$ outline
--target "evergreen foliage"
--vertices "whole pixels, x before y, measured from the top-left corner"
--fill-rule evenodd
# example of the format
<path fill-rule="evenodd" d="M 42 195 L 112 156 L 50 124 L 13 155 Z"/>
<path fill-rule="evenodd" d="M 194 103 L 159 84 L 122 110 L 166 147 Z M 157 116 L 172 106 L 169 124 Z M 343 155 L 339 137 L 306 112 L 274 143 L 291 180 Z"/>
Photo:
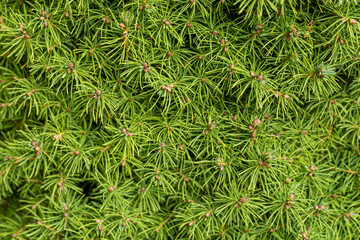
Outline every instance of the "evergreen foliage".
<path fill-rule="evenodd" d="M 290 239 L 360 239 L 360 103 L 360 5 L 357 0 L 67 0 L 1 0 L 0 12 L 0 239 Z"/>

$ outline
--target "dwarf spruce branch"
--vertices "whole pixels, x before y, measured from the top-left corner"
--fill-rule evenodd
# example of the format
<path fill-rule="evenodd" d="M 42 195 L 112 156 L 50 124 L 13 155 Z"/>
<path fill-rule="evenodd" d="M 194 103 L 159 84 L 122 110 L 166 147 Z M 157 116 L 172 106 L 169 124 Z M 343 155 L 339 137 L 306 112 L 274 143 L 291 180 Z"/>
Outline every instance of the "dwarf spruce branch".
<path fill-rule="evenodd" d="M 359 50 L 360 23 L 359 4 L 356 0 L 297 1 L 259 0 L 188 0 L 44 1 L 4 0 L 0 8 L 0 239 L 277 239 L 356 239 L 359 234 L 360 105 Z"/>

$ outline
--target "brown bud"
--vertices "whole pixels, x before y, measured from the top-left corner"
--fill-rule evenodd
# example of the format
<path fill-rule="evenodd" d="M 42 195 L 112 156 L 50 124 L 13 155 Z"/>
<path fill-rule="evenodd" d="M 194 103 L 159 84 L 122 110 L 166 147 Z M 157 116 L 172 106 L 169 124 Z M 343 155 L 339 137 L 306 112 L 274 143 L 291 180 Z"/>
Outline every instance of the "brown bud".
<path fill-rule="evenodd" d="M 40 19 L 40 21 L 44 21 L 45 19 L 45 17 L 41 16 Z"/>
<path fill-rule="evenodd" d="M 217 35 L 218 33 L 218 32 L 214 30 L 212 33 L 213 35 Z"/>
<path fill-rule="evenodd" d="M 353 25 L 357 22 L 353 19 L 350 19 L 349 22 L 352 26 Z"/>
<path fill-rule="evenodd" d="M 287 197 L 291 200 L 294 200 L 295 196 L 292 194 L 291 194 Z"/>
<path fill-rule="evenodd" d="M 308 177 L 312 177 L 313 175 L 310 171 L 308 174 Z"/>
<path fill-rule="evenodd" d="M 109 187 L 108 190 L 109 192 L 113 192 L 114 190 L 114 188 L 113 187 Z"/>
<path fill-rule="evenodd" d="M 258 75 L 257 77 L 259 81 L 262 81 L 263 80 L 263 76 L 262 75 Z"/>
<path fill-rule="evenodd" d="M 285 204 L 285 209 L 288 210 L 289 210 L 290 206 L 287 204 Z"/>
<path fill-rule="evenodd" d="M 192 26 L 192 25 L 189 21 L 187 24 L 188 29 L 189 28 L 193 27 Z"/>
<path fill-rule="evenodd" d="M 207 80 L 205 78 L 201 78 L 201 82 L 203 83 Z"/>
<path fill-rule="evenodd" d="M 336 100 L 331 100 L 331 104 L 335 104 L 336 102 Z"/>
<path fill-rule="evenodd" d="M 255 131 L 251 133 L 251 138 L 255 138 L 256 136 L 256 132 Z"/>
<path fill-rule="evenodd" d="M 252 123 L 253 126 L 256 126 L 261 123 L 261 120 L 259 119 L 255 119 Z"/>
<path fill-rule="evenodd" d="M 208 218 L 210 217 L 210 213 L 209 212 L 205 214 L 205 217 Z"/>
<path fill-rule="evenodd" d="M 256 73 L 250 72 L 250 77 L 254 78 L 255 74 Z"/>
<path fill-rule="evenodd" d="M 168 51 L 167 54 L 168 57 L 171 57 L 172 56 L 172 52 Z"/>
<path fill-rule="evenodd" d="M 191 222 L 188 224 L 190 227 L 193 226 L 194 223 L 192 222 Z"/>

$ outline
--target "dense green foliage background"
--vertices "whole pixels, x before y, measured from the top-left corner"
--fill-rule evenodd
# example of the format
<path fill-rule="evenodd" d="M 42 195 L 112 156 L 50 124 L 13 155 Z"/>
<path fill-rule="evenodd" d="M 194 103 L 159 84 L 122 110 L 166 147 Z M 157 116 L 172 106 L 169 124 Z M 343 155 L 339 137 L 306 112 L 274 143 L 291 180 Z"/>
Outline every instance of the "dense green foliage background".
<path fill-rule="evenodd" d="M 360 165 L 360 45 L 360 6 L 356 0 L 132 0 L 40 0 L 1 0 L 0 12 L 0 239 L 309 239 L 359 239 L 360 187 L 359 177 Z"/>

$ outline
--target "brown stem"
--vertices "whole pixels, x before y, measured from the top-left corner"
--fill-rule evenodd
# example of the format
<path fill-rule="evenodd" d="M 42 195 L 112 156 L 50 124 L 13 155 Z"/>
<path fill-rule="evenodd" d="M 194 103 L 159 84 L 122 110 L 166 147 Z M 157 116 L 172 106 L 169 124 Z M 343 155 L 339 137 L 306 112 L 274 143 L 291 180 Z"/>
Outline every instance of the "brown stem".
<path fill-rule="evenodd" d="M 26 179 L 26 182 L 32 182 L 37 183 L 44 184 L 44 182 L 39 180 L 33 179 Z"/>
<path fill-rule="evenodd" d="M 329 170 L 336 171 L 352 174 L 356 175 L 359 173 L 357 171 L 349 170 L 337 169 L 333 168 Z"/>
<path fill-rule="evenodd" d="M 21 233 L 26 229 L 27 225 L 25 225 L 25 226 L 18 230 L 15 234 L 15 236 L 19 235 Z"/>
<path fill-rule="evenodd" d="M 174 216 L 170 216 L 166 219 L 165 220 L 165 221 L 159 225 L 157 229 L 159 230 Z"/>
<path fill-rule="evenodd" d="M 58 232 L 54 229 L 50 227 L 45 224 L 42 223 L 38 225 L 42 226 L 47 229 L 53 232 L 59 236 L 62 236 L 62 234 Z"/>

